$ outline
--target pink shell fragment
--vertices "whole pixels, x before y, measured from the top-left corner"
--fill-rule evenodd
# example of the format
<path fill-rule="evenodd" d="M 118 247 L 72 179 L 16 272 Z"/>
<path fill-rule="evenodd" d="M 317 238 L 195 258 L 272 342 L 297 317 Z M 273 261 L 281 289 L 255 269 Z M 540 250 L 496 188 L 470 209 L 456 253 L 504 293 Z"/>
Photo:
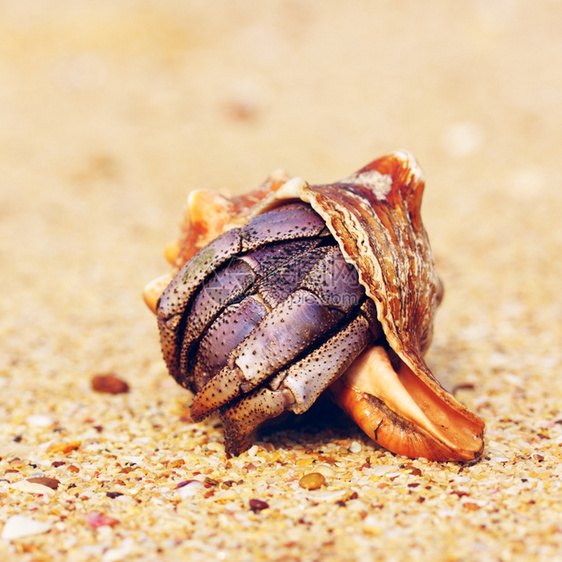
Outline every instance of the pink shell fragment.
<path fill-rule="evenodd" d="M 93 529 L 96 529 L 103 526 L 108 526 L 112 527 L 117 525 L 121 522 L 117 519 L 98 512 L 94 512 L 87 514 L 86 519 L 87 525 Z"/>

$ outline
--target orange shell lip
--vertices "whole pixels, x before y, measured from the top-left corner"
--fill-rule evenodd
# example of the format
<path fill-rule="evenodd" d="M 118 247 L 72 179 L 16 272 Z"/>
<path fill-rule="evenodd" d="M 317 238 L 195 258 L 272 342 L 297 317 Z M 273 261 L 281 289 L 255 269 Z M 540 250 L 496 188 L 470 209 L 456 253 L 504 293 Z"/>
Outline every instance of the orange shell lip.
<path fill-rule="evenodd" d="M 398 369 L 394 369 L 384 348 L 380 346 L 373 346 L 358 357 L 345 374 L 330 387 L 333 398 L 373 440 L 392 452 L 412 458 L 422 457 L 437 461 L 466 461 L 475 459 L 482 453 L 484 445 L 483 437 L 484 423 L 440 386 L 432 388 L 421 380 L 404 362 L 400 362 Z"/>
<path fill-rule="evenodd" d="M 145 303 L 152 312 L 156 314 L 158 300 L 165 289 L 172 280 L 174 275 L 169 273 L 155 279 L 146 285 L 143 291 L 143 298 Z"/>

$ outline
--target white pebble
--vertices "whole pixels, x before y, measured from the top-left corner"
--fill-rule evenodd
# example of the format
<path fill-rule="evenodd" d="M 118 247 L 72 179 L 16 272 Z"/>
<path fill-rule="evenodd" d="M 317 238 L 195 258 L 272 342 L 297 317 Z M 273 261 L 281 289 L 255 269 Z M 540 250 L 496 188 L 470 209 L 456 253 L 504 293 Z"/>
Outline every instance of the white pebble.
<path fill-rule="evenodd" d="M 391 472 L 396 471 L 397 467 L 393 465 L 375 465 L 368 469 L 370 474 L 378 476 L 382 476 L 383 475 Z"/>
<path fill-rule="evenodd" d="M 364 519 L 363 523 L 364 527 L 368 529 L 377 529 L 377 530 L 383 527 L 383 524 L 379 518 L 373 515 L 369 515 Z"/>
<path fill-rule="evenodd" d="M 19 490 L 20 491 L 34 494 L 51 495 L 55 494 L 55 490 L 47 486 L 38 483 L 32 482 L 25 480 L 21 480 L 10 484 L 10 488 Z"/>
<path fill-rule="evenodd" d="M 324 464 L 320 464 L 322 465 L 314 465 L 314 470 L 315 472 L 319 472 L 321 474 L 326 478 L 330 478 L 334 476 L 335 475 L 335 471 L 331 466 Z"/>
<path fill-rule="evenodd" d="M 49 427 L 55 424 L 55 420 L 47 415 L 42 415 L 36 414 L 38 415 L 31 415 L 26 417 L 26 421 L 28 425 L 38 427 Z"/>
<path fill-rule="evenodd" d="M 362 449 L 362 444 L 357 441 L 353 441 L 350 446 L 350 451 L 353 453 L 359 453 Z"/>
<path fill-rule="evenodd" d="M 139 456 L 127 455 L 122 457 L 125 461 L 141 466 L 145 463 L 145 457 L 143 456 Z"/>
<path fill-rule="evenodd" d="M 257 445 L 254 445 L 248 449 L 247 454 L 250 457 L 255 457 L 259 449 Z"/>
<path fill-rule="evenodd" d="M 3 529 L 1 536 L 4 540 L 10 540 L 33 535 L 46 533 L 52 528 L 52 524 L 48 522 L 39 521 L 20 515 L 14 515 L 8 519 Z"/>
<path fill-rule="evenodd" d="M 183 497 L 187 497 L 195 495 L 199 492 L 204 489 L 204 485 L 200 482 L 194 479 L 193 481 L 180 488 L 176 489 L 176 492 Z"/>

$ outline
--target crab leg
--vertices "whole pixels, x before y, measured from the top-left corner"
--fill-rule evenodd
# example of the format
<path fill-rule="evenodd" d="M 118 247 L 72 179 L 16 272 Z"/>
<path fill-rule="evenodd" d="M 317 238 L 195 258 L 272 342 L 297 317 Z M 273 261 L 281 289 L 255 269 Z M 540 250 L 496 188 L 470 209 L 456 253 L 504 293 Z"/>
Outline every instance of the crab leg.
<path fill-rule="evenodd" d="M 200 390 L 208 380 L 220 372 L 227 364 L 228 357 L 250 334 L 261 322 L 269 311 L 282 302 L 299 287 L 303 279 L 317 263 L 319 259 L 332 250 L 328 248 L 314 248 L 318 243 L 318 239 L 312 240 L 307 239 L 280 243 L 266 247 L 245 255 L 240 261 L 251 266 L 254 273 L 253 278 L 266 275 L 256 282 L 256 294 L 248 296 L 239 303 L 228 305 L 232 301 L 226 291 L 224 299 L 208 298 L 207 289 L 214 282 L 213 278 L 195 298 L 183 342 L 182 357 L 182 367 L 187 372 L 191 370 L 188 354 L 195 339 L 202 335 L 200 343 L 194 358 L 193 376 L 195 391 Z M 227 282 L 230 278 L 229 270 L 225 269 L 218 273 L 224 274 Z M 214 314 L 222 305 L 226 308 L 210 322 Z M 206 307 L 201 303 L 211 300 Z"/>
<path fill-rule="evenodd" d="M 196 361 L 193 371 L 194 390 L 199 391 L 207 382 L 227 365 L 228 359 L 233 350 L 237 348 L 263 320 L 267 313 L 267 308 L 259 299 L 252 295 L 246 298 L 240 302 L 229 307 L 215 320 L 203 337 L 198 348 Z"/>
<path fill-rule="evenodd" d="M 318 244 L 317 240 L 306 239 L 285 241 L 259 249 L 233 261 L 214 273 L 195 296 L 189 314 L 189 320 L 186 325 L 182 343 L 182 349 L 180 358 L 182 371 L 189 372 L 189 356 L 194 344 L 203 334 L 215 318 L 230 304 L 237 300 L 262 277 L 291 260 L 295 254 L 302 255 Z"/>
<path fill-rule="evenodd" d="M 267 214 L 270 220 L 259 217 L 239 228 L 231 228 L 199 251 L 182 267 L 162 294 L 157 304 L 157 312 L 164 358 L 170 372 L 178 382 L 183 383 L 180 365 L 180 334 L 184 331 L 179 328 L 186 311 L 199 287 L 207 277 L 232 258 L 237 255 L 255 250 L 270 242 L 318 236 L 325 228 L 325 223 L 307 206 L 300 204 L 291 204 Z"/>
<path fill-rule="evenodd" d="M 301 283 L 301 287 L 268 313 L 263 321 L 233 353 L 226 367 L 209 381 L 195 397 L 191 407 L 191 413 L 194 420 L 201 420 L 215 409 L 223 406 L 240 395 L 247 393 L 292 362 L 316 341 L 338 325 L 352 309 L 358 306 L 364 294 L 353 269 L 347 265 L 336 247 L 319 248 L 323 255 Z"/>
<path fill-rule="evenodd" d="M 189 352 L 192 342 L 199 338 L 210 323 L 227 305 L 240 297 L 255 281 L 256 277 L 250 266 L 241 260 L 236 260 L 229 267 L 216 272 L 197 295 L 191 308 L 189 321 L 186 326 L 186 330 L 182 346 Z"/>
<path fill-rule="evenodd" d="M 225 430 L 225 441 L 227 450 L 232 454 L 237 455 L 245 449 L 251 441 L 254 431 L 264 422 L 289 410 L 299 415 L 309 409 L 323 391 L 346 370 L 353 361 L 372 340 L 372 336 L 368 321 L 363 315 L 359 315 L 340 331 L 339 331 L 318 348 L 277 375 L 270 383 L 269 388 L 260 388 L 244 396 L 232 405 L 228 404 L 221 412 Z"/>
<path fill-rule="evenodd" d="M 251 390 L 284 367 L 329 330 L 335 327 L 339 318 L 323 305 L 319 298 L 304 290 L 298 290 L 290 295 L 286 300 L 268 314 L 264 320 L 236 350 L 227 367 L 209 381 L 195 397 L 191 407 L 192 418 L 198 422 L 214 410 L 224 405 L 238 396 Z"/>

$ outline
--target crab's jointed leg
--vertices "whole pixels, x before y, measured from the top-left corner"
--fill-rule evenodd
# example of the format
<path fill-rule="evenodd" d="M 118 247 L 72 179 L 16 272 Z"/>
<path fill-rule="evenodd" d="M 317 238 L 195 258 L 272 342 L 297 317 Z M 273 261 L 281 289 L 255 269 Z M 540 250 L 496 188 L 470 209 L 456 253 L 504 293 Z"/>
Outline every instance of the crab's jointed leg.
<path fill-rule="evenodd" d="M 180 384 L 187 384 L 182 374 L 183 370 L 180 365 L 180 356 L 182 345 L 180 339 L 182 318 L 200 286 L 215 271 L 237 255 L 255 250 L 269 242 L 318 236 L 325 228 L 325 223 L 308 207 L 302 204 L 286 205 L 286 206 L 267 214 L 270 220 L 266 220 L 261 216 L 241 227 L 228 230 L 199 251 L 181 268 L 159 298 L 157 305 L 157 312 L 164 358 L 170 372 Z"/>
<path fill-rule="evenodd" d="M 344 328 L 339 331 L 319 347 L 299 361 L 282 371 L 271 380 L 268 386 L 257 389 L 221 409 L 221 417 L 224 423 L 226 447 L 230 453 L 237 454 L 246 449 L 256 429 L 264 422 L 280 415 L 289 409 L 299 415 L 308 410 L 326 388 L 344 372 L 365 347 L 372 342 L 373 336 L 367 319 L 360 313 Z"/>
<path fill-rule="evenodd" d="M 347 264 L 337 247 L 318 247 L 315 252 L 318 260 L 295 292 L 269 312 L 259 325 L 232 354 L 226 366 L 199 391 L 191 405 L 191 414 L 194 420 L 201 420 L 214 410 L 247 393 L 298 358 L 313 344 L 338 326 L 354 308 L 358 307 L 364 297 L 364 292 L 352 267 Z"/>

